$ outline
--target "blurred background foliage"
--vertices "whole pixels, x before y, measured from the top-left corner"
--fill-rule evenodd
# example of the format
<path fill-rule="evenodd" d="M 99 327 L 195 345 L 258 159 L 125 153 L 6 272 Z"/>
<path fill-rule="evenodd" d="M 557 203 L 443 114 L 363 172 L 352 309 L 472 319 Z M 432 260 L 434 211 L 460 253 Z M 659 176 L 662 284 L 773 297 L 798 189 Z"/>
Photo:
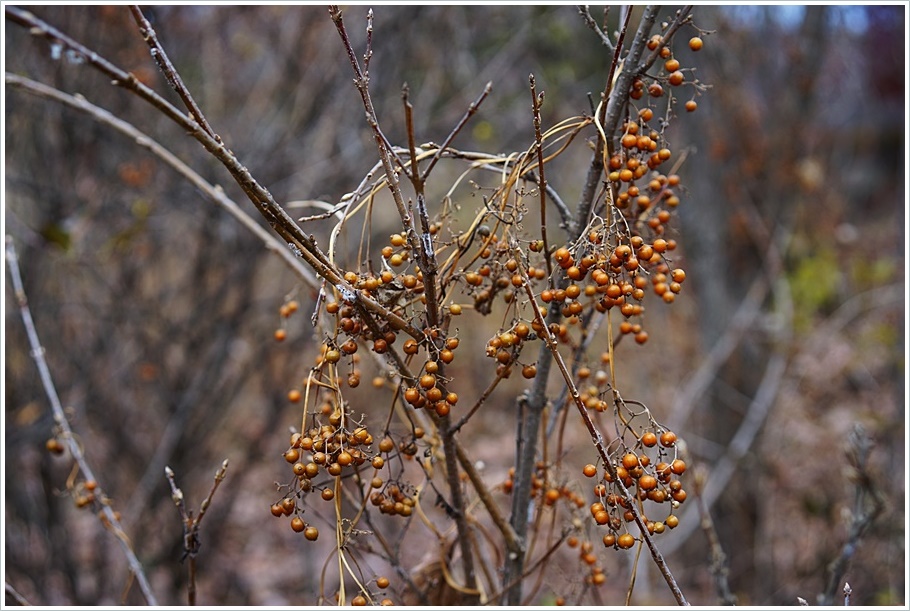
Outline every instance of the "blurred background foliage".
<path fill-rule="evenodd" d="M 667 134 L 674 149 L 685 155 L 679 240 L 688 276 L 687 291 L 672 308 L 651 307 L 647 346 L 620 346 L 624 394 L 644 401 L 687 440 L 693 463 L 705 468 L 712 513 L 730 564 L 729 582 L 740 603 L 770 605 L 815 599 L 848 534 L 854 491 L 844 450 L 850 430 L 860 423 L 874 442 L 870 469 L 887 505 L 858 547 L 847 575 L 857 604 L 905 604 L 905 330 L 906 6 L 698 6 L 694 24 L 711 33 L 699 55 L 677 44 L 676 57 L 711 87 L 694 113 L 674 118 Z M 19 250 L 27 293 L 57 386 L 88 455 L 113 499 L 161 603 L 184 600 L 181 527 L 163 476 L 165 463 L 174 469 L 192 507 L 203 500 L 217 466 L 228 457 L 231 467 L 202 530 L 198 600 L 208 605 L 314 604 L 324 558 L 267 513 L 286 467 L 280 457 L 299 412 L 285 397 L 311 364 L 320 341 L 307 322 L 315 299 L 253 236 L 141 148 L 78 113 L 7 88 L 4 221 Z M 304 198 L 339 201 L 374 163 L 375 153 L 342 46 L 323 6 L 153 6 L 146 14 L 215 130 L 280 202 Z M 609 55 L 572 6 L 376 6 L 371 86 L 382 126 L 392 143 L 405 144 L 400 86 L 409 84 L 419 140 L 440 142 L 489 80 L 494 90 L 456 146 L 499 153 L 526 149 L 533 140 L 527 79 L 532 72 L 546 95 L 543 125 L 589 112 L 609 70 Z M 4 338 L 5 579 L 35 604 L 116 604 L 128 577 L 122 555 L 99 521 L 62 494 L 71 466 L 43 450 L 54 425 L 7 285 Z M 155 137 L 241 203 L 245 199 L 221 167 L 173 125 L 84 65 L 52 57 L 52 48 L 7 21 L 5 28 L 6 69 L 84 96 Z M 33 6 L 30 10 L 162 92 L 168 91 L 125 7 Z M 715 603 L 708 545 L 692 512 L 689 527 L 658 540 L 690 602 Z M 502 480 L 512 460 L 511 394 L 504 393 L 465 432 L 492 483 Z M 577 201 L 590 153 L 579 147 L 548 170 L 548 179 L 567 202 Z M 540 595 L 543 602 L 583 591 L 575 560 L 554 566 Z M 604 601 L 622 601 L 632 557 L 600 548 L 610 580 Z M 732 328 L 736 344 L 698 394 L 690 384 L 695 372 Z M 670 601 L 650 566 L 641 565 L 634 603 L 664 604 Z M 286 296 L 296 295 L 307 312 L 291 324 L 286 343 L 271 340 Z M 365 5 L 345 12 L 356 48 L 363 48 Z M 475 357 L 462 355 L 456 373 L 486 366 L 478 343 Z M 376 243 L 383 243 L 397 220 L 376 215 Z M 483 342 L 497 327 L 494 319 L 463 332 Z M 580 433 L 578 466 L 595 457 Z M 786 364 L 778 377 L 767 375 L 773 361 Z M 134 587 L 126 602 L 142 602 Z"/>

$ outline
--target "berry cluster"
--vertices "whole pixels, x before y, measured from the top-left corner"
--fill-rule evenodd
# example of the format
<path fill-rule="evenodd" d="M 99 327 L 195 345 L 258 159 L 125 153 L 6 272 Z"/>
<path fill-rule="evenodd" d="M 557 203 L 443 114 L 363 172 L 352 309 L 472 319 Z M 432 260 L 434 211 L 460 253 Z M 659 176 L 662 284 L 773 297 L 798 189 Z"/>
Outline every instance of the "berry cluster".
<path fill-rule="evenodd" d="M 271 506 L 271 513 L 277 517 L 292 516 L 291 527 L 296 532 L 302 532 L 308 540 L 316 540 L 319 533 L 315 526 L 308 525 L 302 518 L 303 511 L 299 502 L 306 495 L 318 493 L 323 501 L 333 502 L 342 480 L 348 474 L 360 473 L 359 469 L 368 463 L 375 473 L 368 483 L 379 502 L 373 501 L 385 513 L 396 513 L 403 516 L 408 516 L 414 500 L 400 493 L 401 487 L 396 484 L 387 484 L 379 474 L 386 465 L 386 459 L 383 455 L 393 450 L 394 444 L 390 438 L 383 438 L 379 444 L 379 452 L 373 453 L 370 448 L 375 440 L 365 425 L 351 424 L 353 419 L 349 409 L 327 401 L 322 404 L 312 427 L 302 433 L 296 432 L 291 435 L 289 446 L 283 455 L 286 462 L 290 464 L 295 477 L 292 483 L 282 487 L 288 489 L 283 498 Z M 384 492 L 394 498 L 391 511 L 383 504 Z M 398 503 L 407 508 L 399 510 Z"/>
<path fill-rule="evenodd" d="M 585 577 L 585 582 L 590 585 L 599 586 L 606 584 L 606 575 L 602 566 L 599 564 L 597 555 L 594 552 L 594 544 L 589 540 L 581 541 L 576 536 L 571 536 L 566 539 L 567 545 L 571 548 L 578 548 L 579 552 L 579 560 L 588 571 Z"/>
<path fill-rule="evenodd" d="M 684 461 L 676 457 L 677 435 L 668 430 L 649 430 L 640 435 L 635 449 L 622 446 L 611 455 L 612 470 L 615 476 L 605 469 L 602 480 L 593 487 L 596 500 L 590 507 L 591 516 L 598 526 L 607 526 L 610 530 L 603 538 L 604 546 L 627 549 L 633 546 L 636 539 L 625 526 L 634 520 L 634 515 L 620 486 L 629 492 L 649 533 L 658 535 L 677 526 L 680 522 L 674 511 L 687 499 L 687 494 L 678 478 L 684 474 L 687 467 Z M 645 512 L 646 502 L 650 502 L 655 510 L 659 507 L 666 508 L 667 514 L 663 520 L 650 520 Z M 588 464 L 582 469 L 585 477 L 594 478 L 599 473 L 595 464 Z"/>
<path fill-rule="evenodd" d="M 450 363 L 454 357 L 454 350 L 459 346 L 459 341 L 455 336 L 446 340 L 443 349 L 439 351 L 438 360 L 428 360 L 423 364 L 422 372 L 417 378 L 415 383 L 406 387 L 404 393 L 404 400 L 417 410 L 427 406 L 432 407 L 436 414 L 441 417 L 448 415 L 451 409 L 458 401 L 458 394 L 445 390 L 444 381 L 439 374 L 443 364 Z M 414 355 L 419 351 L 419 345 L 412 339 L 408 339 L 404 345 L 403 350 L 407 355 Z"/>
<path fill-rule="evenodd" d="M 84 509 L 91 506 L 98 509 L 98 517 L 106 526 L 110 526 L 107 516 L 102 507 L 111 505 L 112 501 L 105 494 L 98 495 L 99 489 L 98 483 L 95 479 L 76 480 L 74 476 L 66 480 L 67 492 L 72 498 L 74 504 L 77 509 Z M 45 444 L 45 450 L 56 456 L 62 456 L 66 451 L 66 444 L 56 436 L 48 439 Z M 113 514 L 118 522 L 121 518 L 120 511 L 114 511 Z"/>

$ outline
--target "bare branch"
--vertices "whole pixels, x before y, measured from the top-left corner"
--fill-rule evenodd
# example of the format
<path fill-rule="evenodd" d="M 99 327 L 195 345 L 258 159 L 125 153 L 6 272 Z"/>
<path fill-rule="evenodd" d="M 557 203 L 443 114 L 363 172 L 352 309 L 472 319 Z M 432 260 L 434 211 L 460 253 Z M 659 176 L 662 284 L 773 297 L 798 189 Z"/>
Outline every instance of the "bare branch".
<path fill-rule="evenodd" d="M 43 386 L 51 406 L 55 422 L 61 431 L 59 438 L 65 443 L 86 480 L 92 480 L 99 483 L 94 492 L 97 499 L 104 499 L 98 503 L 110 529 L 117 539 L 127 559 L 131 572 L 135 577 L 148 604 L 154 606 L 157 602 L 141 564 L 132 549 L 129 538 L 123 530 L 120 521 L 86 459 L 65 414 L 55 387 L 31 314 L 21 277 L 16 250 L 12 236 L 7 235 L 6 240 L 6 258 L 9 269 L 15 296 L 26 331 L 31 349 L 31 354 L 36 363 Z"/>
<path fill-rule="evenodd" d="M 421 176 L 421 181 L 426 181 L 433 168 L 451 143 L 464 126 L 478 110 L 480 106 L 492 90 L 492 82 L 488 82 L 485 86 L 481 94 L 470 104 L 468 109 L 440 146 L 428 164 Z"/>
<path fill-rule="evenodd" d="M 551 353 L 564 382 L 596 449 L 613 481 L 618 483 L 617 488 L 625 499 L 639 529 L 641 537 L 647 546 L 653 559 L 678 603 L 682 605 L 689 605 L 661 553 L 655 545 L 630 492 L 622 483 L 611 460 L 603 436 L 593 421 L 581 398 L 571 373 L 558 350 L 557 343 L 540 311 L 538 303 L 527 276 L 527 271 L 519 262 L 519 269 L 524 281 L 523 286 L 536 318 L 542 330 L 542 340 Z"/>
<path fill-rule="evenodd" d="M 316 244 L 313 238 L 302 230 L 278 203 L 267 189 L 257 182 L 250 172 L 222 142 L 214 138 L 192 118 L 182 113 L 152 90 L 139 82 L 136 78 L 28 12 L 12 7 L 6 7 L 6 12 L 11 21 L 28 28 L 32 34 L 63 45 L 86 58 L 87 63 L 113 79 L 113 83 L 135 93 L 167 116 L 181 127 L 222 163 L 269 224 L 304 260 L 318 274 L 335 286 L 340 293 L 349 297 L 352 304 L 367 315 L 374 315 L 388 321 L 394 329 L 404 331 L 416 339 L 423 340 L 423 334 L 409 323 L 374 300 L 358 291 L 345 281 L 342 274 Z"/>
<path fill-rule="evenodd" d="M 31 603 L 21 594 L 8 582 L 5 582 L 5 594 L 14 600 L 17 605 L 22 606 L 31 606 Z"/>
<path fill-rule="evenodd" d="M 247 229 L 263 242 L 266 247 L 277 255 L 308 285 L 316 291 L 319 287 L 319 283 L 312 271 L 275 235 L 267 231 L 248 214 L 235 202 L 226 195 L 222 189 L 209 183 L 196 172 L 163 146 L 131 124 L 80 97 L 73 96 L 53 88 L 21 76 L 5 73 L 5 83 L 32 94 L 52 100 L 86 113 L 95 120 L 114 129 L 131 139 L 140 146 L 148 150 L 184 177 L 212 201 L 223 208 L 236 219 Z"/>
<path fill-rule="evenodd" d="M 595 32 L 603 45 L 612 52 L 614 48 L 609 36 L 603 31 L 593 18 L 590 12 L 590 7 L 587 5 L 578 5 L 578 11 L 586 25 Z"/>
<path fill-rule="evenodd" d="M 207 133 L 217 141 L 221 141 L 220 137 L 212 129 L 184 83 L 180 75 L 172 64 L 163 47 L 159 42 L 155 31 L 142 13 L 139 5 L 130 5 L 129 9 L 139 27 L 140 33 L 150 48 L 151 55 L 163 73 L 167 81 L 180 97 L 191 114 Z"/>
<path fill-rule="evenodd" d="M 856 424 L 849 435 L 846 452 L 851 471 L 849 479 L 853 485 L 854 504 L 851 509 L 847 537 L 839 555 L 829 566 L 829 574 L 825 589 L 818 597 L 819 604 L 826 606 L 833 605 L 840 584 L 843 580 L 862 539 L 868 530 L 883 512 L 885 508 L 884 496 L 869 470 L 868 460 L 873 446 L 872 441 L 860 424 Z M 848 583 L 844 582 L 843 591 L 845 605 L 849 605 L 849 598 L 852 591 Z"/>

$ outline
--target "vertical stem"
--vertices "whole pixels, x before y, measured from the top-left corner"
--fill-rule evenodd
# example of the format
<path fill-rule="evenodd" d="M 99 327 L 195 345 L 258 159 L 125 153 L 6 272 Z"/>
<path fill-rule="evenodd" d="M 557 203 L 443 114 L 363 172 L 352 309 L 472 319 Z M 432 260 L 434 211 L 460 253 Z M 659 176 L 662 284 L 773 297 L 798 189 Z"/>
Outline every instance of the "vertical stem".
<path fill-rule="evenodd" d="M 355 75 L 354 83 L 360 93 L 368 124 L 372 130 L 386 178 L 412 252 L 417 253 L 417 264 L 422 273 L 427 300 L 426 309 L 427 331 L 437 328 L 440 322 L 436 276 L 436 261 L 430 232 L 422 179 L 414 176 L 422 235 L 418 237 L 414 221 L 404 200 L 398 175 L 387 141 L 380 128 L 369 90 L 369 73 L 361 67 L 346 31 L 340 6 L 330 5 L 329 13 L 343 43 Z M 466 518 L 466 510 L 454 441 L 457 430 L 453 428 L 450 415 L 434 418 L 440 431 L 446 467 L 447 480 L 451 495 L 450 504 L 454 512 L 467 589 L 474 591 L 476 582 L 470 527 Z M 371 51 L 368 47 L 364 66 L 368 66 Z M 368 30 L 368 44 L 371 39 L 371 26 Z"/>

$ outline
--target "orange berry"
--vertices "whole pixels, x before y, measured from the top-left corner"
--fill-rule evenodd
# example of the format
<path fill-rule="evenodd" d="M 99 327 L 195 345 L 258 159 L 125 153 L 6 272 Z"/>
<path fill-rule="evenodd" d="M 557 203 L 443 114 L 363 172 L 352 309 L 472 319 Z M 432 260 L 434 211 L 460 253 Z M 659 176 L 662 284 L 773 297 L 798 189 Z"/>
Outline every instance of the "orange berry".
<path fill-rule="evenodd" d="M 687 466 L 685 462 L 680 459 L 676 459 L 671 463 L 670 467 L 672 472 L 677 475 L 682 475 L 686 470 Z"/>
<path fill-rule="evenodd" d="M 635 539 L 630 533 L 625 533 L 620 535 L 617 542 L 620 548 L 625 549 L 629 549 L 634 545 Z"/>
<path fill-rule="evenodd" d="M 690 39 L 689 44 L 690 49 L 697 52 L 703 48 L 703 40 L 699 37 L 694 37 Z"/>
<path fill-rule="evenodd" d="M 642 490 L 651 490 L 656 488 L 658 482 L 656 478 L 650 475 L 644 474 L 639 479 L 639 485 Z"/>
<path fill-rule="evenodd" d="M 593 464 L 586 464 L 583 469 L 583 474 L 587 477 L 591 478 L 596 476 L 597 472 L 597 467 Z"/>
<path fill-rule="evenodd" d="M 672 447 L 677 440 L 677 436 L 674 432 L 670 431 L 666 431 L 660 435 L 660 443 L 665 447 Z"/>
<path fill-rule="evenodd" d="M 641 437 L 641 441 L 644 446 L 649 447 L 654 447 L 657 443 L 658 439 L 656 434 L 650 431 L 645 433 Z"/>
<path fill-rule="evenodd" d="M 273 336 L 275 341 L 281 342 L 285 340 L 287 336 L 286 330 L 282 329 L 276 329 Z"/>
<path fill-rule="evenodd" d="M 291 521 L 291 527 L 295 532 L 299 533 L 304 531 L 306 527 L 304 520 L 298 516 L 295 516 Z"/>

